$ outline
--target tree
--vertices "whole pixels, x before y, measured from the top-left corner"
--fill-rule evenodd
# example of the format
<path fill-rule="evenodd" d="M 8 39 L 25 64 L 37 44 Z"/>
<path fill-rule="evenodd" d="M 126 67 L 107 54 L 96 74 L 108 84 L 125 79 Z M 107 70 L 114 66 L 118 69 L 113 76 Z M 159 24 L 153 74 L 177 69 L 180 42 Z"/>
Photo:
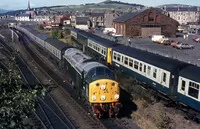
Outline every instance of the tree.
<path fill-rule="evenodd" d="M 63 38 L 63 35 L 61 30 L 60 32 L 57 28 L 56 30 L 52 30 L 50 34 L 51 37 L 59 39 Z"/>
<path fill-rule="evenodd" d="M 0 129 L 10 129 L 15 128 L 13 129 L 23 128 L 25 125 L 24 121 L 28 119 L 30 114 L 34 112 L 36 104 L 36 99 L 39 94 L 38 95 L 38 90 L 35 90 L 31 91 L 26 88 L 26 90 L 23 86 L 22 80 L 20 75 L 18 71 L 14 69 L 13 69 L 10 65 L 8 69 L 4 69 L 0 68 L 0 117 Z"/>
<path fill-rule="evenodd" d="M 40 29 L 38 30 L 44 30 L 44 29 L 43 25 L 40 24 L 38 28 Z"/>

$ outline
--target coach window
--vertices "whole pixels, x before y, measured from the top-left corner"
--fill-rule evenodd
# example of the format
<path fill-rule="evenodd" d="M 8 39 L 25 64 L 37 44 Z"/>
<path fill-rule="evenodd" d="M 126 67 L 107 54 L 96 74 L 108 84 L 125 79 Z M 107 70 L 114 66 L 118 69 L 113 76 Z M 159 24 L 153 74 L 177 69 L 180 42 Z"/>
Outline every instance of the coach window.
<path fill-rule="evenodd" d="M 166 82 L 166 73 L 163 73 L 163 77 L 162 81 L 165 82 Z"/>
<path fill-rule="evenodd" d="M 198 99 L 199 89 L 199 84 L 193 83 L 194 82 L 189 82 L 189 88 L 188 95 L 189 95 L 197 99 Z"/>
<path fill-rule="evenodd" d="M 114 58 L 116 61 L 117 57 L 116 53 L 114 53 L 114 54 Z"/>
<path fill-rule="evenodd" d="M 182 79 L 181 90 L 185 91 L 185 81 L 183 80 Z"/>
<path fill-rule="evenodd" d="M 120 61 L 121 55 L 119 54 L 118 53 L 117 60 Z"/>
<path fill-rule="evenodd" d="M 128 65 L 128 59 L 129 58 L 125 57 L 124 64 L 127 65 Z"/>
<path fill-rule="evenodd" d="M 138 70 L 138 66 L 139 62 L 135 61 L 134 62 L 134 68 Z"/>
<path fill-rule="evenodd" d="M 129 59 L 129 66 L 132 67 L 133 67 L 133 60 L 131 59 Z"/>
<path fill-rule="evenodd" d="M 153 70 L 153 77 L 156 78 L 157 73 L 157 69 L 155 67 Z"/>
<path fill-rule="evenodd" d="M 149 65 L 147 69 L 147 73 L 150 77 L 151 68 Z"/>
<path fill-rule="evenodd" d="M 146 73 L 146 65 L 144 65 L 144 67 L 143 72 Z"/>
<path fill-rule="evenodd" d="M 142 63 L 140 63 L 140 65 L 139 70 L 142 71 Z"/>

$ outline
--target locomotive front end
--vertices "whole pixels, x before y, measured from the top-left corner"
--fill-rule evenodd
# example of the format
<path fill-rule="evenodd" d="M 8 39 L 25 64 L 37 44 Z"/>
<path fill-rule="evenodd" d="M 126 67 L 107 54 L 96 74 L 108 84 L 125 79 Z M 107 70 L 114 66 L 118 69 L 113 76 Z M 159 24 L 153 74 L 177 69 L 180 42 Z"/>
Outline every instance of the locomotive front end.
<path fill-rule="evenodd" d="M 93 81 L 89 86 L 89 101 L 92 105 L 93 111 L 99 117 L 101 117 L 107 114 L 109 115 L 109 117 L 115 116 L 118 114 L 120 107 L 121 109 L 121 104 L 119 103 L 120 91 L 119 84 L 115 80 L 109 79 L 98 79 L 100 80 Z"/>

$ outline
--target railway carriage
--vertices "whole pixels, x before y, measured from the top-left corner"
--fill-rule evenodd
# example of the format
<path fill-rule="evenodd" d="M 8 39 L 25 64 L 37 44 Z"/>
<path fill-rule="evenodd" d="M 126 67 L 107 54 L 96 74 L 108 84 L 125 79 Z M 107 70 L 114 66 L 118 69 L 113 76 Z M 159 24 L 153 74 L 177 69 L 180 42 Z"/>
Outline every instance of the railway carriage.
<path fill-rule="evenodd" d="M 200 68 L 196 66 L 192 65 L 191 65 L 187 67 L 186 68 L 181 70 L 179 74 L 179 78 L 178 89 L 178 101 L 179 101 L 185 105 L 187 105 L 197 110 L 198 111 L 200 111 Z"/>
<path fill-rule="evenodd" d="M 75 48 L 70 48 L 65 51 L 64 57 L 64 61 L 68 71 L 72 77 L 73 82 L 75 90 L 76 89 L 78 89 L 79 93 L 78 94 L 85 97 L 89 103 L 90 103 L 94 113 L 98 116 L 101 117 L 105 115 L 105 114 L 109 114 L 109 116 L 117 115 L 121 105 L 119 102 L 120 91 L 118 82 L 115 80 L 115 76 L 113 72 L 106 66 L 91 59 L 91 57 L 84 55 L 83 52 Z"/>
<path fill-rule="evenodd" d="M 171 96 L 175 96 L 178 83 L 178 76 L 180 69 L 186 65 L 186 64 L 173 59 L 167 58 L 140 50 L 126 46 L 117 46 L 113 48 L 112 55 L 112 63 L 118 67 L 123 71 L 131 76 L 135 77 L 143 83 L 152 88 L 157 90 L 163 94 L 166 95 Z"/>

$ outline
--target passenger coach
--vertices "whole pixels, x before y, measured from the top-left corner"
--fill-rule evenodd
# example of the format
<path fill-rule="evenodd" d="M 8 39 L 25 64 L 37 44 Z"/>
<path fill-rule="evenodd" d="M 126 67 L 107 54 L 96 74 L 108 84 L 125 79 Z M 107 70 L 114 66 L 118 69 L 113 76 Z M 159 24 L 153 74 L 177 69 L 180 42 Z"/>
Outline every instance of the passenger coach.
<path fill-rule="evenodd" d="M 150 86 L 155 89 L 159 91 L 163 94 L 170 96 L 172 95 L 175 96 L 176 94 L 178 82 L 179 70 L 187 64 L 172 59 L 149 53 L 148 52 L 129 47 L 125 46 L 117 46 L 113 48 L 112 55 L 112 63 L 126 73 L 137 78 L 139 80 L 148 86 Z"/>

